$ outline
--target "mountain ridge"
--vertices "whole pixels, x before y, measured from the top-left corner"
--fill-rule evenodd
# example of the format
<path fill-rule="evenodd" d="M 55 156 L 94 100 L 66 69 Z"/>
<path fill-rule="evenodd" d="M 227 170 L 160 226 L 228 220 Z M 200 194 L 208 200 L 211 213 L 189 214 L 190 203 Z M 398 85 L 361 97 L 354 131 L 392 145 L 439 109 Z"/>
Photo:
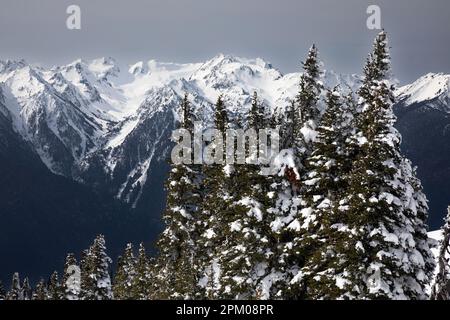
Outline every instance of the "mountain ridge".
<path fill-rule="evenodd" d="M 241 117 L 250 107 L 253 91 L 257 91 L 262 103 L 269 108 L 284 108 L 295 97 L 301 72 L 283 74 L 262 58 L 250 59 L 223 54 L 219 54 L 206 62 L 190 63 L 170 63 L 153 60 L 143 61 L 130 65 L 127 71 L 128 80 L 124 82 L 123 72 L 115 59 L 108 56 L 87 61 L 80 59 L 65 65 L 48 68 L 34 68 L 24 60 L 12 61 L 0 61 L 0 87 L 10 94 L 7 106 L 16 129 L 26 141 L 30 141 L 43 161 L 52 172 L 95 187 L 100 185 L 109 189 L 107 193 L 136 207 L 145 184 L 152 174 L 149 170 L 153 160 L 158 167 L 168 156 L 170 132 L 175 126 L 178 105 L 184 93 L 189 92 L 198 118 L 208 122 L 211 118 L 213 105 L 219 95 L 223 95 L 231 117 Z M 411 84 L 399 88 L 395 93 L 403 106 L 422 102 L 437 97 L 430 94 L 430 87 L 445 80 L 448 88 L 448 76 L 441 74 L 428 74 Z M 356 91 L 361 79 L 356 75 L 342 75 L 329 71 L 324 71 L 322 77 L 325 87 L 331 87 L 339 84 L 343 89 Z M 153 130 L 153 135 L 144 134 L 146 130 Z M 95 182 L 90 175 L 99 179 Z M 91 171 L 96 166 L 96 173 Z M 159 128 L 161 122 L 166 124 Z"/>

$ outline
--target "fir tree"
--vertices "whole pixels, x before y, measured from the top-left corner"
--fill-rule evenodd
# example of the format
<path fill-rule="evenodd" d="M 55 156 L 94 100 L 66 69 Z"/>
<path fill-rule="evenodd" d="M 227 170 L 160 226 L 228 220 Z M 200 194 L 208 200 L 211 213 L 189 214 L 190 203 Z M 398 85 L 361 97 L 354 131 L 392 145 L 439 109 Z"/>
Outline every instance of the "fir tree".
<path fill-rule="evenodd" d="M 434 283 L 432 288 L 431 297 L 432 300 L 450 300 L 450 208 L 449 206 L 444 226 L 442 228 L 442 233 L 443 237 L 440 243 L 440 247 L 438 259 L 438 272 L 435 278 Z"/>
<path fill-rule="evenodd" d="M 183 163 L 172 166 L 166 186 L 168 192 L 166 209 L 163 217 L 166 227 L 158 242 L 159 252 L 158 264 L 160 271 L 160 277 L 159 295 L 163 298 L 191 298 L 195 293 L 198 280 L 195 264 L 195 257 L 198 252 L 197 244 L 198 232 L 198 213 L 201 201 L 201 183 L 202 177 L 200 164 Z M 188 100 L 187 93 L 181 105 L 182 120 L 179 127 L 192 137 L 194 133 L 192 108 Z M 190 154 L 191 159 L 192 163 L 192 154 Z"/>
<path fill-rule="evenodd" d="M 360 110 L 355 119 L 356 132 L 352 139 L 354 147 L 357 152 L 353 164 L 353 169 L 349 177 L 348 198 L 341 201 L 342 213 L 347 215 L 350 238 L 340 254 L 344 257 L 345 265 L 338 268 L 340 275 L 338 286 L 341 290 L 340 297 L 355 298 L 420 299 L 425 297 L 425 288 L 429 281 L 432 264 L 427 240 L 416 243 L 413 239 L 416 235 L 426 233 L 424 219 L 427 215 L 425 208 L 420 208 L 422 212 L 418 211 L 417 201 L 421 194 L 420 190 L 415 191 L 410 183 L 417 182 L 399 150 L 401 138 L 398 132 L 393 126 L 395 119 L 392 111 L 393 89 L 388 80 L 390 68 L 390 62 L 386 34 L 382 31 L 375 40 L 373 52 L 370 56 L 364 69 L 364 80 L 361 88 L 358 92 L 361 98 Z M 411 191 L 412 199 L 407 199 L 404 195 Z"/>
<path fill-rule="evenodd" d="M 254 129 L 261 128 L 261 129 L 265 127 L 266 119 L 265 111 L 263 106 L 260 102 L 258 98 L 258 95 L 256 91 L 254 91 L 252 99 L 251 107 L 249 115 L 248 124 L 249 122 L 249 127 Z"/>
<path fill-rule="evenodd" d="M 215 107 L 215 116 L 214 120 L 216 129 L 223 133 L 225 133 L 225 131 L 228 127 L 229 121 L 227 112 L 224 101 L 223 102 L 223 97 L 220 95 L 217 100 Z"/>
<path fill-rule="evenodd" d="M 136 300 L 145 300 L 150 298 L 153 293 L 152 291 L 154 288 L 152 282 L 152 277 L 150 265 L 150 261 L 148 257 L 143 243 L 141 243 L 139 247 L 139 251 L 135 267 L 135 274 L 132 281 L 131 286 L 131 290 L 132 298 Z M 163 296 L 158 298 L 164 298 Z"/>
<path fill-rule="evenodd" d="M 81 262 L 81 288 L 80 297 L 84 300 L 108 300 L 112 298 L 111 282 L 109 272 L 109 265 L 111 260 L 106 253 L 105 239 L 103 235 L 98 235 L 95 239 L 93 245 L 87 250 L 83 254 Z"/>
<path fill-rule="evenodd" d="M 30 286 L 28 277 L 25 277 L 22 284 L 21 291 L 21 295 L 23 298 L 23 300 L 31 300 L 32 291 L 31 290 L 31 286 Z"/>
<path fill-rule="evenodd" d="M 54 271 L 50 277 L 47 288 L 47 300 L 61 300 L 64 298 L 64 294 L 60 283 L 59 280 L 58 272 Z"/>
<path fill-rule="evenodd" d="M 130 242 L 126 247 L 124 254 L 118 258 L 117 269 L 114 278 L 113 285 L 113 289 L 114 299 L 119 300 L 127 300 L 132 299 L 132 291 L 131 293 L 132 286 L 136 272 L 136 261 L 133 252 L 133 247 Z"/>
<path fill-rule="evenodd" d="M 323 86 L 320 80 L 321 74 L 320 66 L 321 64 L 318 57 L 318 50 L 314 44 L 309 51 L 305 61 L 302 64 L 304 71 L 300 77 L 299 92 L 296 98 L 295 105 L 295 111 L 293 115 L 293 136 L 296 149 L 296 154 L 298 158 L 300 166 L 304 164 L 305 157 L 309 156 L 312 151 L 312 145 L 315 139 L 316 133 L 316 129 L 319 123 L 320 117 L 320 108 L 318 104 Z"/>
<path fill-rule="evenodd" d="M 3 286 L 3 284 L 0 280 L 0 300 L 5 300 L 6 298 L 6 292 Z"/>
<path fill-rule="evenodd" d="M 103 234 L 96 237 L 93 245 L 89 251 L 91 259 L 90 260 L 94 267 L 91 275 L 95 280 L 95 287 L 94 294 L 95 300 L 107 300 L 112 298 L 111 282 L 110 278 L 109 269 L 109 265 L 111 262 L 111 260 L 106 253 L 105 240 Z"/>
<path fill-rule="evenodd" d="M 279 115 L 274 121 L 280 128 L 280 135 L 281 137 L 280 146 L 283 150 L 290 149 L 294 147 L 294 123 L 298 126 L 298 115 L 296 111 L 295 101 L 292 101 L 291 104 L 286 106 L 284 114 Z"/>
<path fill-rule="evenodd" d="M 47 287 L 45 283 L 44 279 L 41 278 L 39 282 L 38 282 L 34 291 L 33 292 L 32 296 L 32 300 L 46 300 L 48 296 Z"/>
<path fill-rule="evenodd" d="M 21 290 L 19 273 L 15 272 L 17 273 L 14 273 L 12 278 L 11 287 L 7 295 L 6 299 L 9 300 L 23 300 L 23 296 L 20 294 L 22 293 Z"/>
<path fill-rule="evenodd" d="M 302 63 L 304 72 L 301 76 L 299 86 L 299 92 L 292 104 L 286 110 L 281 129 L 281 145 L 283 149 L 275 159 L 275 174 L 272 178 L 270 194 L 272 198 L 271 205 L 268 211 L 270 216 L 271 237 L 274 242 L 274 258 L 272 262 L 272 271 L 266 280 L 271 286 L 270 295 L 277 298 L 294 299 L 300 299 L 305 297 L 305 288 L 297 282 L 297 275 L 305 263 L 308 252 L 304 252 L 307 247 L 304 242 L 305 231 L 303 227 L 307 224 L 312 217 L 312 210 L 306 207 L 306 203 L 303 196 L 304 188 L 301 183 L 302 179 L 306 180 L 308 175 L 306 167 L 306 161 L 313 151 L 321 114 L 319 102 L 323 87 L 320 79 L 321 73 L 317 47 L 313 45 L 309 50 L 306 60 Z"/>
<path fill-rule="evenodd" d="M 301 243 L 294 242 L 293 247 L 302 248 L 302 253 L 305 258 L 305 265 L 294 279 L 294 283 L 303 283 L 306 298 L 319 299 L 334 299 L 340 297 L 341 262 L 345 264 L 345 255 L 339 254 L 347 245 L 349 234 L 347 217 L 342 211 L 341 200 L 345 197 L 348 186 L 346 178 L 352 169 L 352 162 L 348 140 L 352 132 L 350 125 L 355 111 L 352 95 L 343 98 L 338 90 L 334 88 L 326 93 L 326 109 L 321 122 L 317 130 L 318 134 L 312 155 L 308 158 L 306 164 L 307 176 L 303 183 L 305 187 L 303 192 L 306 199 L 306 209 L 314 213 L 302 231 L 305 235 L 295 239 L 303 239 Z"/>
<path fill-rule="evenodd" d="M 199 283 L 200 287 L 199 296 L 203 298 L 218 298 L 220 293 L 221 287 L 220 281 L 221 267 L 218 257 L 218 253 L 219 247 L 224 239 L 223 234 L 223 226 L 227 223 L 225 217 L 232 201 L 230 191 L 233 187 L 229 174 L 233 171 L 234 166 L 224 164 L 225 155 L 221 153 L 222 159 L 217 158 L 222 163 L 216 163 L 205 165 L 203 169 L 204 177 L 203 181 L 204 195 L 200 215 L 199 235 L 198 246 L 202 254 L 198 259 L 198 268 L 200 276 Z M 221 141 L 212 141 L 206 146 L 215 152 L 220 148 L 223 148 L 226 142 L 225 135 L 225 131 L 229 126 L 228 114 L 222 98 L 220 95 L 215 106 L 215 116 L 214 121 L 215 127 L 221 136 Z"/>
<path fill-rule="evenodd" d="M 228 192 L 227 204 L 216 218 L 221 221 L 220 240 L 216 256 L 218 264 L 221 268 L 221 272 L 218 278 L 218 298 L 245 299 L 268 298 L 262 279 L 269 273 L 269 262 L 273 253 L 270 247 L 266 229 L 267 223 L 266 211 L 268 202 L 267 193 L 269 188 L 266 177 L 261 175 L 261 163 L 251 164 L 250 160 L 258 158 L 258 149 L 246 147 L 244 152 L 247 163 L 233 165 L 227 164 L 223 171 L 225 172 L 225 179 L 231 183 Z M 255 93 L 249 116 L 250 129 L 256 133 L 265 126 L 266 120 L 263 106 L 259 102 Z"/>
<path fill-rule="evenodd" d="M 81 288 L 80 285 L 80 269 L 78 265 L 77 266 L 77 261 L 73 253 L 69 253 L 66 258 L 63 277 L 62 282 L 62 290 L 64 294 L 64 298 L 68 300 L 78 300 Z"/>
<path fill-rule="evenodd" d="M 82 252 L 80 263 L 80 270 L 81 274 L 80 281 L 80 300 L 91 300 L 95 299 L 94 294 L 96 286 L 96 281 L 92 275 L 94 271 L 94 267 L 89 249 L 87 249 Z"/>

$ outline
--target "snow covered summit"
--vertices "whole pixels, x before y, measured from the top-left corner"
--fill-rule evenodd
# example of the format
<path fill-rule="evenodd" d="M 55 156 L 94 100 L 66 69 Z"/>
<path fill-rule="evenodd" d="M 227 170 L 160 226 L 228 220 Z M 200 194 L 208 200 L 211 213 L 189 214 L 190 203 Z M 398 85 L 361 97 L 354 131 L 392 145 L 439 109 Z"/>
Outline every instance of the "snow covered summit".
<path fill-rule="evenodd" d="M 430 73 L 423 76 L 411 84 L 399 88 L 396 92 L 399 100 L 406 104 L 410 105 L 415 103 L 428 102 L 435 100 L 446 103 L 450 100 L 450 76 L 442 73 Z M 450 112 L 450 108 L 446 110 Z"/>

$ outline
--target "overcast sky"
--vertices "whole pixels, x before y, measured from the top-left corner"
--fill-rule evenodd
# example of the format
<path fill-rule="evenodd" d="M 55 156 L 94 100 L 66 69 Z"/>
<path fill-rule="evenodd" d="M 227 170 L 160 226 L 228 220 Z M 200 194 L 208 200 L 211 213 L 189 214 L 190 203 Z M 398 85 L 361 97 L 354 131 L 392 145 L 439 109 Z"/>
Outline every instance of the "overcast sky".
<path fill-rule="evenodd" d="M 369 4 L 378 4 L 381 8 L 382 25 L 390 35 L 393 60 L 394 73 L 403 82 L 409 82 L 428 72 L 441 72 L 450 73 L 450 0 L 397 0 L 375 1 L 353 0 L 141 0 L 112 1 L 114 0 L 0 0 L 0 58 L 24 58 L 30 62 L 48 65 L 67 63 L 77 58 L 89 59 L 104 56 L 111 56 L 125 63 L 151 59 L 179 62 L 196 62 L 208 59 L 219 53 L 229 53 L 247 57 L 263 57 L 284 73 L 297 71 L 307 49 L 313 42 L 317 44 L 326 68 L 345 73 L 359 73 L 376 32 L 366 28 L 366 9 Z M 71 4 L 80 5 L 82 12 L 82 30 L 68 30 L 66 26 L 66 7 Z"/>

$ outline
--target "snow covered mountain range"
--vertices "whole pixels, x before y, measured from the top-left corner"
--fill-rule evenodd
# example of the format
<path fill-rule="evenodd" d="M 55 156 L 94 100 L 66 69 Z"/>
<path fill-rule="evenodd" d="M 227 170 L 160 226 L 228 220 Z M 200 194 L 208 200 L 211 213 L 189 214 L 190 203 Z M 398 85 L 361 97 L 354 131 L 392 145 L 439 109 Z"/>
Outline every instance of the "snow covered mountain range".
<path fill-rule="evenodd" d="M 442 73 L 435 74 L 433 73 L 429 73 L 411 84 L 401 87 L 396 91 L 398 100 L 407 105 L 429 101 L 440 102 L 433 105 L 438 109 L 445 112 L 450 112 L 450 76 Z"/>
<path fill-rule="evenodd" d="M 397 90 L 397 103 L 394 109 L 398 118 L 396 126 L 402 135 L 402 150 L 412 161 L 414 165 L 418 167 L 418 175 L 422 182 L 423 187 L 429 201 L 430 213 L 430 230 L 438 229 L 443 223 L 442 219 L 450 202 L 450 82 L 450 76 L 441 73 L 435 74 L 430 73 L 420 78 L 412 84 L 401 87 Z"/>
<path fill-rule="evenodd" d="M 142 195 L 146 182 L 152 179 L 152 165 L 162 165 L 166 161 L 169 139 L 176 117 L 176 110 L 184 92 L 189 92 L 198 115 L 206 121 L 211 117 L 211 108 L 219 95 L 223 94 L 230 112 L 237 116 L 249 108 L 252 94 L 255 89 L 266 105 L 284 107 L 296 94 L 300 73 L 283 75 L 262 59 L 249 60 L 221 54 L 206 62 L 189 64 L 161 63 L 152 60 L 131 65 L 128 71 L 132 76 L 127 82 L 120 81 L 122 74 L 113 58 L 103 58 L 88 62 L 79 60 L 67 65 L 46 69 L 32 66 L 23 61 L 10 61 L 0 62 L 0 89 L 5 108 L 1 111 L 12 121 L 15 130 L 33 149 L 53 173 L 66 176 L 99 188 L 136 207 Z M 342 77 L 332 72 L 326 72 L 324 78 L 327 85 L 343 84 L 354 87 L 357 82 L 357 76 Z"/>
<path fill-rule="evenodd" d="M 283 108 L 296 94 L 300 73 L 282 74 L 269 63 L 261 59 L 247 59 L 221 54 L 206 62 L 189 64 L 163 63 L 152 60 L 131 65 L 128 70 L 120 70 L 114 58 L 102 58 L 91 61 L 78 60 L 66 65 L 46 69 L 28 64 L 24 61 L 0 61 L 0 101 L 4 101 L 0 110 L 11 122 L 14 131 L 27 141 L 43 162 L 53 173 L 65 176 L 103 191 L 137 208 L 148 183 L 159 169 L 164 168 L 170 143 L 169 139 L 177 114 L 177 107 L 185 91 L 189 92 L 198 116 L 207 121 L 211 116 L 211 108 L 219 95 L 223 94 L 231 114 L 238 116 L 248 110 L 254 90 L 269 108 Z M 403 106 L 401 114 L 408 113 L 412 106 L 426 104 L 428 109 L 442 113 L 444 118 L 450 113 L 449 75 L 439 74 L 428 74 L 411 84 L 397 89 L 399 105 Z M 327 70 L 324 75 L 325 85 L 329 87 L 339 84 L 355 90 L 360 82 L 356 75 L 343 76 Z"/>
<path fill-rule="evenodd" d="M 168 157 L 171 146 L 170 137 L 178 115 L 178 107 L 185 92 L 189 93 L 197 117 L 208 123 L 212 117 L 212 108 L 218 96 L 222 93 L 231 117 L 241 118 L 249 109 L 253 92 L 257 91 L 260 99 L 268 109 L 284 108 L 297 93 L 300 73 L 283 74 L 262 59 L 248 59 L 221 54 L 205 62 L 184 64 L 159 62 L 152 60 L 133 64 L 126 70 L 121 70 L 113 58 L 102 58 L 91 61 L 78 60 L 66 65 L 48 68 L 32 65 L 24 61 L 0 61 L 0 172 L 2 176 L 0 222 L 11 233 L 13 221 L 20 229 L 27 220 L 31 230 L 48 227 L 48 221 L 53 221 L 52 234 L 60 233 L 61 241 L 67 236 L 58 219 L 67 219 L 67 225 L 72 225 L 73 221 L 84 220 L 81 230 L 88 225 L 98 232 L 94 224 L 101 220 L 121 220 L 120 213 L 138 212 L 139 221 L 149 221 L 156 226 L 161 226 L 160 216 L 165 202 L 164 183 L 168 169 Z M 396 91 L 398 102 L 395 108 L 398 119 L 397 126 L 403 136 L 402 149 L 418 168 L 418 172 L 430 202 L 432 229 L 436 229 L 440 224 L 450 197 L 450 75 L 428 74 L 409 85 L 401 87 Z M 331 87 L 338 84 L 344 89 L 357 90 L 360 81 L 358 75 L 339 75 L 331 71 L 325 71 L 323 77 L 324 86 Z M 118 231 L 125 239 L 145 235 L 154 240 L 157 234 L 142 223 L 141 234 L 135 229 L 136 219 L 125 231 Z M 0 254 L 7 254 L 13 237 L 24 239 L 20 232 L 2 239 L 0 231 Z M 91 206 L 106 199 L 116 199 L 119 204 Z M 33 233 L 23 250 L 33 245 L 35 238 L 42 235 Z M 37 221 L 35 212 L 46 212 L 45 219 Z M 89 190 L 94 190 L 101 198 L 88 198 Z M 90 220 L 85 217 L 100 211 L 103 215 Z M 57 250 L 56 257 L 70 250 L 65 247 Z M 54 208 L 45 206 L 52 201 L 60 201 Z M 28 213 L 26 220 L 17 218 L 24 212 Z M 53 237 L 48 239 L 48 243 L 55 242 Z M 60 206 L 62 213 L 54 213 Z M 47 265 L 41 270 L 52 270 Z M 14 262 L 14 266 L 27 264 Z M 50 251 L 43 247 L 42 252 Z M 59 215 L 57 220 L 52 215 Z"/>

